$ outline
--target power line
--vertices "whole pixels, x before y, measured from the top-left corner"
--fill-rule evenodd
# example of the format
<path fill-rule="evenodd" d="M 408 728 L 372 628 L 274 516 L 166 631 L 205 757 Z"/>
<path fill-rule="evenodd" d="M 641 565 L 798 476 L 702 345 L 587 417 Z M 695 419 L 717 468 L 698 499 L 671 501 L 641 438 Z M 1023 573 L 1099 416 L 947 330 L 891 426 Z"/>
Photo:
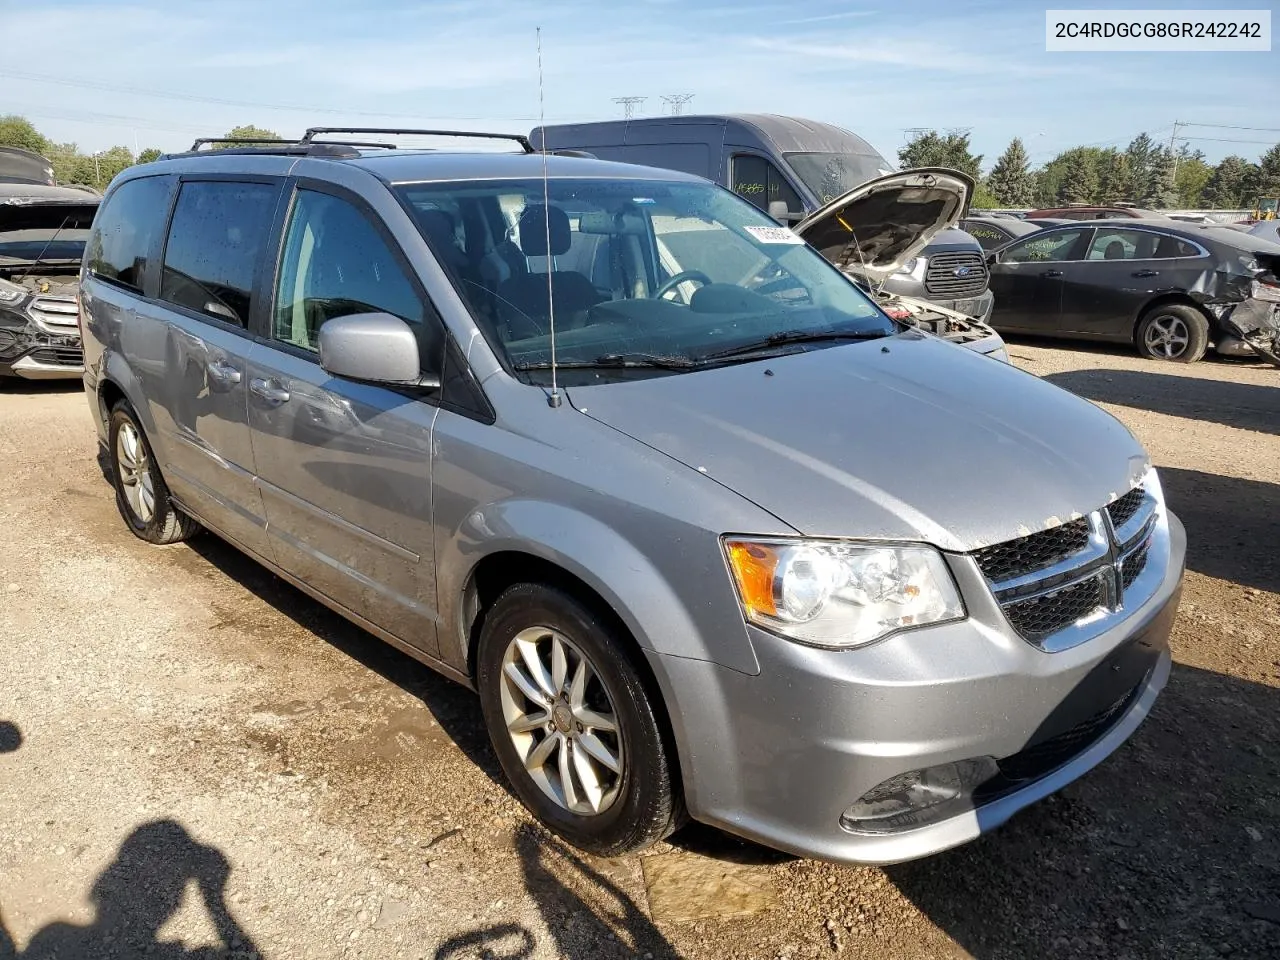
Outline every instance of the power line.
<path fill-rule="evenodd" d="M 310 114 L 322 114 L 359 117 L 409 119 L 418 121 L 439 120 L 481 122 L 533 122 L 539 119 L 535 116 L 517 116 L 499 117 L 435 115 L 364 111 L 299 104 L 287 104 L 214 97 L 155 90 L 96 81 L 80 80 L 14 71 L 0 70 L 0 77 L 110 92 L 122 93 L 185 102 L 205 103 L 243 108 L 279 110 Z"/>
<path fill-rule="evenodd" d="M 1180 122 L 1180 126 L 1208 127 L 1213 128 L 1243 130 L 1257 132 L 1280 132 L 1280 128 L 1262 128 L 1237 125 L 1206 123 Z"/>

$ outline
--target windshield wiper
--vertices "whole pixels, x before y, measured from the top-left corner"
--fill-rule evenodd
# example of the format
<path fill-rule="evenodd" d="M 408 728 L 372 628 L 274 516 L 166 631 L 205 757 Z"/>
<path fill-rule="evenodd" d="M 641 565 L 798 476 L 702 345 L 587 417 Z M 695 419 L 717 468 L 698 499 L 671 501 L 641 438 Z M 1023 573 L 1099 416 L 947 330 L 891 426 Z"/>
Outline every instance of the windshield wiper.
<path fill-rule="evenodd" d="M 569 360 L 556 362 L 556 369 L 614 369 L 637 368 L 690 369 L 700 365 L 700 361 L 684 356 L 672 356 L 641 353 L 615 353 L 600 356 L 588 361 Z M 549 360 L 537 362 L 512 364 L 516 371 L 526 371 L 551 369 L 552 365 Z"/>
<path fill-rule="evenodd" d="M 882 338 L 888 334 L 882 331 L 831 331 L 791 330 L 772 334 L 762 339 L 699 356 L 697 363 L 764 352 L 776 347 L 793 344 L 835 341 L 859 341 Z"/>

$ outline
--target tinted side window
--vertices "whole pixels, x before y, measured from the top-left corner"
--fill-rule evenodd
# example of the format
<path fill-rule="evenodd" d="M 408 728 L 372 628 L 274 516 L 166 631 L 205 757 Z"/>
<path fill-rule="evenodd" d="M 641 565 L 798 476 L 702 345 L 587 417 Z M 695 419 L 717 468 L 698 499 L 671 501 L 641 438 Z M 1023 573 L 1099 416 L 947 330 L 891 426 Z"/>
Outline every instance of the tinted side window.
<path fill-rule="evenodd" d="M 1060 261 L 1069 259 L 1072 249 L 1083 234 L 1083 230 L 1070 229 L 1046 235 L 1036 235 L 1019 243 L 1011 245 L 1001 257 L 1001 261 L 1008 263 Z"/>
<path fill-rule="evenodd" d="M 93 276 L 139 292 L 143 290 L 149 265 L 147 260 L 168 213 L 168 199 L 171 182 L 168 177 L 147 177 L 129 181 L 119 186 L 106 201 L 88 242 L 85 255 L 89 271 Z"/>
<path fill-rule="evenodd" d="M 395 254 L 368 218 L 348 201 L 327 194 L 299 189 L 290 216 L 277 280 L 273 324 L 273 338 L 310 351 L 317 351 L 319 329 L 329 320 L 357 313 L 386 312 L 406 321 L 418 333 L 423 366 L 438 373 L 443 340 L 441 324 L 426 307 Z"/>
<path fill-rule="evenodd" d="M 1105 227 L 1099 227 L 1091 244 L 1086 259 L 1093 260 L 1128 260 L 1153 258 L 1158 236 L 1147 232 Z"/>
<path fill-rule="evenodd" d="M 770 202 L 781 200 L 787 204 L 788 211 L 801 214 L 804 209 L 799 196 L 774 165 L 762 157 L 746 155 L 733 157 L 733 189 L 740 195 L 761 209 L 767 211 Z"/>
<path fill-rule="evenodd" d="M 270 184 L 223 181 L 189 181 L 182 184 L 169 231 L 162 274 L 161 299 L 242 327 L 247 325 L 255 273 L 269 230 L 279 188 Z"/>
<path fill-rule="evenodd" d="M 1153 257 L 1158 258 L 1176 258 L 1201 256 L 1200 251 L 1192 244 L 1176 237 L 1165 235 L 1160 235 Z"/>

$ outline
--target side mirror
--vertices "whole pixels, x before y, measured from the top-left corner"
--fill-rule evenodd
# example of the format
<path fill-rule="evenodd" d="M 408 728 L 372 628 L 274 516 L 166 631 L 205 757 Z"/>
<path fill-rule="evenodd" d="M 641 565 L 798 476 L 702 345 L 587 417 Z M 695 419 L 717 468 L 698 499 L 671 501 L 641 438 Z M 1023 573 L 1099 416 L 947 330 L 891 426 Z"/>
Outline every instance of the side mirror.
<path fill-rule="evenodd" d="M 986 254 L 986 262 L 988 266 L 992 266 L 998 263 L 998 256 L 996 252 L 993 251 Z"/>
<path fill-rule="evenodd" d="M 770 217 L 782 225 L 787 225 L 804 219 L 804 213 L 793 213 L 788 207 L 786 202 L 781 200 L 775 200 L 768 204 L 767 212 Z"/>
<path fill-rule="evenodd" d="M 327 321 L 320 328 L 318 345 L 321 368 L 334 376 L 369 383 L 434 389 L 440 386 L 439 378 L 422 376 L 417 338 L 408 324 L 393 315 L 379 312 L 347 315 Z"/>

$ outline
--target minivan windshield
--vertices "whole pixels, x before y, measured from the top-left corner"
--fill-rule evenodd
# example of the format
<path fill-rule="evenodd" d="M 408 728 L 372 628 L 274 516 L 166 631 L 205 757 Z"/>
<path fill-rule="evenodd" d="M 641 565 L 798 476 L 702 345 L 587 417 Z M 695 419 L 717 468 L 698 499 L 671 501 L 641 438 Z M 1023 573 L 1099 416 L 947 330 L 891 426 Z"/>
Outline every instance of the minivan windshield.
<path fill-rule="evenodd" d="M 896 332 L 893 322 L 857 287 L 796 236 L 750 204 L 716 185 L 694 182 L 555 178 L 544 185 L 540 179 L 400 185 L 396 188 L 488 338 L 526 383 L 550 383 L 551 321 L 554 314 L 557 362 L 567 383 L 667 374 L 776 353 L 824 347 L 850 340 L 879 338 Z"/>
<path fill-rule="evenodd" d="M 795 173 L 823 205 L 829 203 L 865 182 L 893 173 L 893 169 L 884 158 L 876 154 L 840 153 L 787 153 L 783 157 Z"/>

